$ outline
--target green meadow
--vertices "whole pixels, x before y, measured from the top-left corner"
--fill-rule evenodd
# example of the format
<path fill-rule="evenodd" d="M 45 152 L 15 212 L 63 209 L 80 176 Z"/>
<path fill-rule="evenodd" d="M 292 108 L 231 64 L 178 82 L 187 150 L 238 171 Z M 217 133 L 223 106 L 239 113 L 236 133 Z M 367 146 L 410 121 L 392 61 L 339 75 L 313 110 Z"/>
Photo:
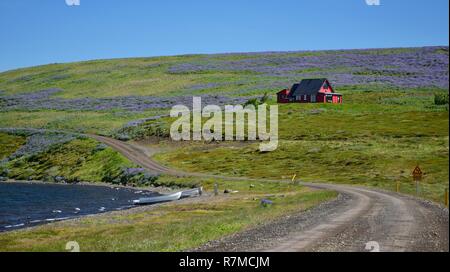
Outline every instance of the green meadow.
<path fill-rule="evenodd" d="M 299 180 L 368 186 L 393 191 L 399 182 L 401 193 L 416 194 L 411 172 L 418 164 L 424 173 L 419 197 L 442 203 L 444 191 L 449 186 L 449 138 L 448 89 L 431 86 L 418 88 L 395 87 L 380 80 L 367 84 L 342 84 L 334 88 L 343 95 L 344 104 L 279 104 L 279 147 L 274 152 L 259 152 L 259 141 L 223 142 L 174 142 L 169 139 L 169 129 L 174 118 L 164 117 L 129 126 L 130 122 L 156 116 L 167 116 L 171 108 L 165 107 L 137 111 L 120 109 L 97 110 L 75 109 L 29 109 L 25 106 L 8 109 L 9 98 L 52 88 L 62 89 L 51 95 L 51 99 L 82 101 L 86 99 L 150 96 L 177 102 L 177 98 L 204 94 L 247 99 L 258 98 L 268 93 L 268 105 L 276 105 L 276 92 L 305 77 L 325 75 L 331 73 L 354 75 L 359 79 L 370 76 L 404 79 L 413 79 L 421 74 L 395 71 L 396 65 L 387 63 L 379 70 L 339 66 L 307 67 L 294 71 L 269 73 L 255 72 L 255 67 L 275 70 L 308 57 L 334 57 L 350 51 L 314 51 L 303 52 L 260 54 L 228 54 L 101 60 L 38 66 L 0 73 L 0 128 L 15 128 L 55 130 L 70 133 L 99 134 L 132 141 L 151 140 L 150 147 L 158 152 L 153 157 L 162 164 L 185 171 L 221 175 L 218 179 L 173 177 L 164 175 L 151 179 L 123 178 L 124 169 L 139 167 L 115 151 L 87 137 L 76 137 L 71 141 L 53 145 L 41 152 L 14 157 L 15 152 L 26 146 L 31 137 L 21 133 L 0 131 L 0 179 L 55 181 L 55 177 L 63 177 L 66 182 L 84 182 L 109 183 L 133 186 L 184 188 L 203 186 L 209 194 L 216 182 L 221 190 L 228 189 L 240 192 L 216 197 L 206 196 L 195 201 L 175 203 L 127 212 L 109 213 L 101 216 L 40 226 L 36 228 L 0 234 L 0 251 L 64 251 L 66 241 L 76 240 L 84 251 L 166 251 L 183 250 L 199 246 L 210 240 L 253 227 L 291 213 L 305 210 L 336 197 L 336 193 L 310 189 L 287 182 L 295 174 Z M 399 56 L 420 50 L 404 48 L 357 51 L 357 56 Z M 448 48 L 431 49 L 435 58 L 448 57 Z M 262 197 L 274 200 L 274 205 L 265 208 L 259 204 Z M 245 178 L 276 179 L 286 182 L 245 181 Z M 243 61 L 250 68 L 238 70 L 229 68 Z M 227 181 L 228 177 L 244 177 L 242 181 Z"/>
<path fill-rule="evenodd" d="M 153 116 L 168 115 L 169 108 L 151 109 L 141 112 L 118 110 L 33 110 L 19 109 L 0 112 L 0 127 L 38 128 L 113 136 L 124 135 L 129 138 L 138 140 L 156 136 L 170 150 L 155 157 L 163 163 L 181 169 L 190 171 L 248 177 L 275 178 L 296 174 L 304 180 L 368 185 L 389 189 L 395 188 L 395 182 L 401 182 L 402 192 L 411 193 L 415 191 L 409 175 L 415 165 L 420 165 L 425 173 L 423 183 L 423 197 L 441 202 L 444 188 L 448 186 L 448 90 L 433 87 L 423 88 L 401 88 L 378 83 L 366 85 L 341 85 L 335 89 L 344 95 L 344 105 L 314 104 L 279 104 L 279 149 L 266 155 L 257 151 L 258 143 L 244 142 L 237 147 L 234 143 L 222 143 L 218 144 L 198 143 L 171 145 L 168 139 L 170 124 L 176 119 L 166 117 L 149 121 L 135 127 L 124 127 L 128 122 Z M 68 99 L 88 97 L 92 98 L 137 95 L 173 97 L 184 95 L 215 94 L 237 96 L 245 95 L 258 96 L 269 94 L 268 104 L 275 104 L 275 94 L 282 86 L 283 77 L 276 78 L 249 71 L 236 72 L 213 69 L 196 72 L 170 72 L 170 67 L 188 63 L 203 64 L 258 59 L 259 55 L 224 54 L 220 55 L 190 55 L 170 57 L 103 60 L 64 64 L 53 64 L 10 71 L 0 74 L 0 89 L 7 95 L 23 93 L 50 88 L 59 88 L 63 90 L 52 96 Z M 52 169 L 59 169 L 55 172 L 75 180 L 99 181 L 105 179 L 106 172 L 92 169 L 104 163 L 104 158 L 89 155 L 89 149 L 95 145 L 88 143 L 81 148 L 87 155 L 73 154 L 75 156 L 88 157 L 89 162 L 71 169 L 74 165 L 60 167 L 60 162 L 43 163 L 56 152 L 71 152 L 63 148 L 42 154 L 33 162 L 28 158 L 22 158 L 23 163 L 9 163 L 10 172 L 21 178 L 41 178 Z M 338 54 L 338 51 L 322 52 L 278 53 L 266 56 L 277 60 L 299 57 Z M 12 135 L 2 137 L 2 154 L 7 154 L 25 142 L 22 137 L 10 143 Z M 385 55 L 409 52 L 414 49 L 385 49 L 372 51 L 368 50 L 359 53 Z M 352 72 L 339 67 L 327 69 L 323 68 L 307 69 L 299 73 L 324 72 Z M 446 96 L 447 102 L 437 103 L 434 98 Z M 113 159 L 116 163 L 115 169 L 124 168 L 123 163 Z"/>
<path fill-rule="evenodd" d="M 423 197 L 437 201 L 443 200 L 440 195 L 448 184 L 448 90 L 435 87 L 402 88 L 378 83 L 365 85 L 357 84 L 340 86 L 335 89 L 344 95 L 344 105 L 294 104 L 279 105 L 279 149 L 267 154 L 257 153 L 257 143 L 243 142 L 238 148 L 232 143 L 211 144 L 201 143 L 172 145 L 168 152 L 156 155 L 158 160 L 173 167 L 191 171 L 239 176 L 278 178 L 282 176 L 297 174 L 305 180 L 371 185 L 389 189 L 394 187 L 394 183 L 401 182 L 403 190 L 408 193 L 413 192 L 409 174 L 415 165 L 421 165 L 425 173 Z M 240 61 L 251 63 L 262 58 L 269 60 L 267 67 L 275 67 L 280 62 L 288 63 L 298 58 L 332 56 L 347 53 L 346 51 L 318 51 L 313 52 L 275 53 L 266 55 L 245 54 L 191 55 L 167 57 L 101 60 L 62 64 L 53 64 L 9 71 L 0 74 L 0 89 L 4 95 L 13 95 L 51 88 L 62 89 L 52 97 L 64 99 L 101 98 L 123 96 L 162 96 L 168 99 L 186 95 L 213 94 L 236 96 L 261 96 L 269 93 L 269 104 L 275 104 L 275 93 L 281 88 L 287 87 L 284 82 L 290 82 L 289 73 L 278 76 L 261 74 L 250 70 L 235 71 L 226 67 L 224 63 L 232 65 Z M 169 108 L 151 109 L 136 112 L 117 109 L 107 110 L 30 110 L 19 108 L 0 112 L 0 127 L 39 128 L 73 132 L 97 134 L 135 139 L 159 137 L 162 145 L 168 142 L 170 124 L 175 119 L 164 117 L 131 127 L 124 127 L 128 122 L 153 116 L 168 115 Z M 73 166 L 61 167 L 56 160 L 38 167 L 50 156 L 54 157 L 56 152 L 71 152 L 63 148 L 59 150 L 51 150 L 32 161 L 28 158 L 22 159 L 23 163 L 9 163 L 10 172 L 21 178 L 40 178 L 51 169 L 75 179 L 94 181 L 102 180 L 107 173 L 89 169 L 104 163 L 104 158 L 74 153 L 74 156 L 88 157 L 89 164 L 85 163 L 80 170 L 69 171 Z M 310 73 L 352 73 L 363 77 L 375 70 L 366 69 L 356 72 L 349 67 L 309 68 L 294 72 L 299 78 Z M 369 55 L 384 56 L 412 53 L 417 49 L 406 49 L 359 50 L 359 56 Z M 2 155 L 7 154 L 25 142 L 23 137 L 11 142 L 12 135 L 2 137 Z M 202 70 L 187 72 L 182 69 L 176 70 L 171 67 L 184 67 L 188 65 L 209 67 Z M 81 149 L 87 154 L 94 145 L 86 142 Z M 390 76 L 401 78 L 414 76 L 414 74 L 397 74 L 392 72 Z M 437 49 L 436 54 L 448 55 L 448 50 Z M 381 70 L 379 76 L 387 76 L 388 70 Z M 116 162 L 116 169 L 123 167 L 122 162 Z M 444 97 L 443 104 L 435 99 Z M 390 69 L 396 66 L 385 66 Z"/>
<path fill-rule="evenodd" d="M 127 122 L 151 116 L 154 116 L 162 113 L 166 113 L 166 110 L 151 110 L 138 113 L 118 111 L 67 111 L 45 110 L 37 111 L 9 111 L 0 113 L 0 127 L 8 128 L 12 127 L 23 128 L 36 128 L 54 130 L 59 130 L 77 133 L 111 135 L 116 131 L 121 129 Z"/>
<path fill-rule="evenodd" d="M 435 89 L 429 91 L 421 89 L 402 92 L 359 92 L 342 90 L 347 101 L 343 105 L 293 104 L 279 104 L 279 145 L 277 150 L 267 153 L 259 153 L 259 143 L 248 142 L 240 145 L 233 143 L 210 143 L 198 142 L 174 145 L 170 141 L 161 143 L 167 146 L 164 153 L 157 154 L 156 159 L 165 164 L 182 170 L 223 175 L 278 179 L 295 175 L 305 181 L 327 182 L 371 186 L 389 190 L 395 190 L 397 181 L 401 183 L 401 192 L 415 194 L 415 185 L 412 180 L 411 172 L 417 164 L 425 171 L 422 183 L 421 197 L 440 202 L 444 201 L 444 191 L 448 186 L 449 175 L 448 171 L 449 157 L 448 106 L 435 105 L 434 100 Z"/>
<path fill-rule="evenodd" d="M 21 136 L 10 135 L 5 133 L 0 133 L 0 144 L 2 148 L 0 150 L 0 160 L 2 160 L 10 156 L 11 155 L 25 143 L 25 138 Z"/>
<path fill-rule="evenodd" d="M 29 156 L 23 156 L 10 160 L 2 166 L 4 169 L 8 169 L 8 177 L 17 180 L 30 180 L 53 181 L 53 178 L 59 176 L 63 177 L 69 182 L 81 181 L 100 182 L 107 182 L 106 178 L 110 176 L 118 176 L 123 168 L 132 167 L 137 167 L 117 152 L 108 147 L 102 145 L 91 139 L 76 139 L 64 144 L 54 146 L 47 151 Z M 4 139 L 5 136 L 0 135 L 0 139 L 8 140 L 8 138 Z"/>
<path fill-rule="evenodd" d="M 78 241 L 81 252 L 90 251 L 179 251 L 198 247 L 209 241 L 263 224 L 287 214 L 307 210 L 321 203 L 335 198 L 337 193 L 326 191 L 317 191 L 293 184 L 256 182 L 252 182 L 252 188 L 249 181 L 203 180 L 196 180 L 204 185 L 206 190 L 211 191 L 213 184 L 218 183 L 220 189 L 227 188 L 240 191 L 235 194 L 203 197 L 192 203 L 188 202 L 173 203 L 131 212 L 114 212 L 95 217 L 86 217 L 79 220 L 62 222 L 41 226 L 34 228 L 0 234 L 0 251 L 65 251 L 65 246 L 68 241 Z M 273 201 L 272 205 L 265 207 L 259 205 L 262 197 Z M 177 180 L 177 184 L 192 183 L 191 179 L 184 178 Z M 162 177 L 166 179 L 173 183 L 174 177 Z"/>
<path fill-rule="evenodd" d="M 199 94 L 209 92 L 230 92 L 240 88 L 252 87 L 258 84 L 270 81 L 270 78 L 263 78 L 257 73 L 246 72 L 206 71 L 199 73 L 171 73 L 166 71 L 171 65 L 182 64 L 189 61 L 201 60 L 206 57 L 199 55 L 186 55 L 187 56 L 151 58 L 100 60 L 66 64 L 53 64 L 5 72 L 0 74 L 0 90 L 4 90 L 8 94 L 23 93 L 51 88 L 59 88 L 64 91 L 56 96 L 65 98 L 106 97 L 133 95 L 174 96 L 185 94 Z M 223 83 L 220 87 L 213 87 L 208 90 L 189 91 L 188 88 L 196 84 Z M 225 59 L 231 61 L 240 57 L 231 55 Z M 221 60 L 226 57 L 214 56 L 214 60 Z"/>

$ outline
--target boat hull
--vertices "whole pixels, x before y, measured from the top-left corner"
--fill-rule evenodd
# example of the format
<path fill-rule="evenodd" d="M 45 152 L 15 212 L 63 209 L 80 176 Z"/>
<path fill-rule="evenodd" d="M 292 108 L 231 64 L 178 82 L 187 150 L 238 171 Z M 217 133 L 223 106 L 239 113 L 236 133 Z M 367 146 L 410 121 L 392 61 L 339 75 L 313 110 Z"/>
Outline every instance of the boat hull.
<path fill-rule="evenodd" d="M 141 198 L 137 200 L 134 200 L 133 203 L 137 205 L 152 204 L 164 202 L 179 200 L 181 198 L 182 192 L 178 192 L 178 193 L 171 194 L 169 195 L 165 195 L 153 197 Z"/>

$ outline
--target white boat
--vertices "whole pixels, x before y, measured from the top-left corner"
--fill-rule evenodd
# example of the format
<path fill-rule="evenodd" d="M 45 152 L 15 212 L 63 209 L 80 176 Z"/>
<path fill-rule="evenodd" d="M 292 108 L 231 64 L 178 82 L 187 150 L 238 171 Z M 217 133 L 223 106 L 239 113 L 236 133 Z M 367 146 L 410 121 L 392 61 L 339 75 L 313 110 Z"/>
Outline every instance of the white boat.
<path fill-rule="evenodd" d="M 151 204 L 163 202 L 173 201 L 178 200 L 181 198 L 182 194 L 182 192 L 178 192 L 168 195 L 164 195 L 152 197 L 149 197 L 141 198 L 137 200 L 133 200 L 133 203 L 137 205 L 147 204 Z"/>
<path fill-rule="evenodd" d="M 184 191 L 182 191 L 181 199 L 182 198 L 184 198 L 198 196 L 202 195 L 203 189 L 204 188 L 200 187 L 198 188 L 192 189 Z"/>

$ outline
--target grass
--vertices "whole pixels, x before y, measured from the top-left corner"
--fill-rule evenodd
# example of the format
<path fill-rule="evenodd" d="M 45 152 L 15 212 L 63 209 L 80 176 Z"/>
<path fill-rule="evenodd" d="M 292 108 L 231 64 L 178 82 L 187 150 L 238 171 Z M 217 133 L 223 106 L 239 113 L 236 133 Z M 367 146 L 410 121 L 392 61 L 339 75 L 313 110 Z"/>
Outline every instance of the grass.
<path fill-rule="evenodd" d="M 25 143 L 25 137 L 12 135 L 4 133 L 0 133 L 0 147 L 1 145 L 0 154 L 0 161 L 6 158 L 14 153 L 19 147 Z"/>
<path fill-rule="evenodd" d="M 401 88 L 377 84 L 341 86 L 335 90 L 344 95 L 344 105 L 289 104 L 279 105 L 279 147 L 275 152 L 259 153 L 257 142 L 219 143 L 192 142 L 175 144 L 165 139 L 159 145 L 165 152 L 156 155 L 156 159 L 167 165 L 188 171 L 247 177 L 286 179 L 294 174 L 303 180 L 363 185 L 393 190 L 400 181 L 402 193 L 414 194 L 415 190 L 410 174 L 415 165 L 420 165 L 425 174 L 421 187 L 421 196 L 442 203 L 444 188 L 448 187 L 449 143 L 448 90 L 433 88 Z M 67 241 L 75 240 L 80 243 L 82 251 L 170 251 L 191 248 L 213 239 L 248 228 L 290 212 L 306 209 L 335 196 L 333 192 L 317 191 L 286 184 L 254 182 L 255 187 L 250 190 L 248 181 L 235 181 L 181 178 L 162 176 L 152 184 L 156 186 L 181 187 L 203 186 L 211 192 L 214 182 L 219 182 L 221 190 L 225 188 L 237 190 L 241 193 L 211 199 L 195 204 L 171 204 L 146 211 L 129 214 L 114 214 L 43 226 L 30 230 L 0 234 L 0 251 L 62 251 Z M 286 88 L 293 79 L 284 76 L 272 77 L 252 72 L 206 71 L 187 73 L 170 73 L 169 68 L 174 65 L 191 62 L 205 64 L 217 62 L 261 58 L 258 54 L 220 54 L 216 55 L 191 55 L 167 57 L 103 60 L 61 64 L 52 64 L 0 73 L 0 89 L 3 94 L 15 94 L 51 88 L 64 89 L 55 95 L 63 98 L 108 97 L 131 95 L 169 96 L 211 94 L 239 96 L 260 96 L 267 92 L 272 95 L 281 88 Z M 22 179 L 44 179 L 54 176 L 64 176 L 70 179 L 98 182 L 120 173 L 122 168 L 135 166 L 118 153 L 108 148 L 96 152 L 97 142 L 87 139 L 78 139 L 43 153 L 14 160 L 7 163 L 12 177 Z M 103 111 L 0 111 L 0 127 L 30 127 L 109 135 L 121 133 L 138 137 L 159 136 L 167 137 L 172 118 L 163 118 L 147 122 L 140 127 L 127 130 L 120 129 L 129 121 L 168 113 L 169 109 L 158 109 L 140 113 L 125 112 L 117 110 Z M 0 159 L 10 155 L 25 142 L 25 138 L 0 133 Z M 322 51 L 315 52 L 275 53 L 262 56 L 266 58 L 284 58 L 345 53 L 346 51 Z M 336 67 L 326 70 L 313 68 L 293 72 L 299 74 L 336 72 L 345 73 L 353 72 L 349 67 Z M 257 199 L 269 194 L 286 194 L 274 199 L 275 205 L 266 209 L 260 207 Z M 407 49 L 361 50 L 361 54 L 392 54 L 417 50 Z M 363 70 L 362 75 L 385 75 L 385 71 Z M 391 76 L 409 77 L 414 75 L 399 73 Z M 448 54 L 448 50 L 439 49 L 441 54 Z"/>
<path fill-rule="evenodd" d="M 30 92 L 50 88 L 59 88 L 64 91 L 56 95 L 66 98 L 101 97 L 132 95 L 146 95 L 169 96 L 186 94 L 190 87 L 201 84 L 216 83 L 227 83 L 221 87 L 209 90 L 201 90 L 196 93 L 210 92 L 215 93 L 223 93 L 239 91 L 247 91 L 251 94 L 257 93 L 261 94 L 268 90 L 262 86 L 268 83 L 281 82 L 279 88 L 286 87 L 285 82 L 292 81 L 292 78 L 262 76 L 261 74 L 244 71 L 239 72 L 219 71 L 204 71 L 196 73 L 170 73 L 168 69 L 174 65 L 192 62 L 204 64 L 226 61 L 234 61 L 259 58 L 263 57 L 271 59 L 327 55 L 337 55 L 349 52 L 341 49 L 340 51 L 319 51 L 263 54 L 228 54 L 206 55 L 190 55 L 162 57 L 98 60 L 59 64 L 58 63 L 14 70 L 0 73 L 0 90 L 4 90 L 8 94 Z M 358 51 L 358 54 L 368 54 L 385 55 L 409 52 L 416 52 L 415 48 L 386 49 Z M 324 70 L 306 69 L 299 72 L 307 74 L 313 72 L 328 72 L 332 70 Z M 348 72 L 344 69 L 340 72 Z M 448 50 L 443 52 L 448 54 Z"/>
<path fill-rule="evenodd" d="M 161 113 L 161 110 L 155 110 L 139 113 L 114 111 L 102 112 L 97 112 L 85 111 L 81 112 L 73 111 L 14 111 L 2 112 L 0 115 L 0 127 L 15 127 L 40 128 L 56 130 L 61 130 L 80 133 L 85 133 L 111 135 L 125 124 L 130 121 L 157 115 Z"/>
<path fill-rule="evenodd" d="M 64 90 L 56 96 L 67 98 L 100 97 L 105 97 L 131 95 L 151 95 L 164 96 L 181 95 L 180 91 L 195 85 L 221 81 L 226 82 L 251 78 L 257 80 L 257 75 L 247 74 L 243 76 L 230 72 L 220 72 L 222 71 L 203 73 L 175 74 L 167 72 L 168 68 L 175 64 L 198 59 L 198 56 L 181 56 L 158 58 L 145 58 L 104 60 L 81 62 L 66 64 L 53 64 L 9 71 L 0 74 L 0 90 L 5 90 L 6 94 L 20 93 L 51 88 L 59 88 Z"/>
<path fill-rule="evenodd" d="M 422 196 L 433 201 L 442 202 L 444 188 L 448 187 L 448 106 L 434 104 L 434 95 L 447 92 L 436 88 L 400 90 L 377 86 L 364 89 L 360 86 L 348 86 L 338 90 L 345 94 L 345 103 L 341 105 L 319 104 L 287 104 L 279 106 L 279 127 L 280 143 L 277 151 L 261 155 L 257 150 L 258 144 L 246 144 L 242 145 L 193 143 L 157 156 L 160 161 L 173 167 L 189 171 L 248 177 L 275 178 L 296 173 L 303 179 L 374 186 L 386 189 L 394 189 L 397 181 L 402 183 L 401 190 L 407 193 L 415 193 L 414 185 L 411 181 L 410 172 L 418 164 L 422 167 L 426 174 L 422 183 L 423 188 Z M 0 114 L 0 123 L 9 124 L 14 115 L 16 126 L 30 126 L 95 133 L 110 134 L 120 128 L 126 120 L 146 116 L 130 114 L 121 115 L 115 112 L 75 112 L 40 111 L 23 113 L 9 112 Z M 62 172 L 70 177 L 98 181 L 107 173 L 91 169 L 101 169 L 104 158 L 97 157 L 90 158 L 80 170 Z M 144 136 L 161 135 L 167 137 L 169 127 L 174 118 L 163 118 L 158 120 L 147 122 L 144 128 L 134 134 Z M 44 154 L 39 160 L 38 166 L 29 167 L 27 161 L 16 169 L 24 178 L 31 174 L 36 178 L 43 178 L 54 162 L 60 170 L 59 162 L 53 161 L 41 169 L 41 165 L 50 154 Z M 155 185 L 178 186 L 174 183 L 156 181 Z M 73 152 L 73 158 L 80 155 Z M 67 170 L 76 166 L 66 166 Z M 57 152 L 68 152 L 63 149 Z M 274 166 L 267 169 L 266 165 Z"/>
<path fill-rule="evenodd" d="M 421 185 L 427 187 L 423 191 L 423 197 L 442 203 L 444 188 L 448 187 L 448 139 L 443 139 L 430 139 L 426 142 L 420 139 L 415 139 L 416 143 L 421 142 L 414 149 L 414 139 L 410 139 L 411 142 L 393 141 L 318 141 L 281 141 L 277 151 L 270 153 L 263 154 L 259 152 L 257 144 L 251 144 L 243 148 L 237 148 L 230 144 L 210 145 L 214 147 L 205 148 L 202 144 L 181 148 L 170 153 L 160 154 L 156 158 L 172 166 L 189 171 L 211 173 L 233 176 L 241 176 L 272 179 L 278 179 L 295 174 L 301 179 L 307 181 L 317 181 L 372 186 L 394 190 L 397 181 L 401 182 L 403 192 L 414 193 L 414 187 L 410 174 L 415 165 L 419 164 L 426 172 Z"/>
<path fill-rule="evenodd" d="M 322 202 L 336 197 L 336 193 L 327 191 L 319 191 L 292 184 L 280 183 L 254 183 L 254 187 L 250 188 L 248 181 L 202 180 L 201 183 L 209 192 L 216 181 L 220 188 L 229 188 L 239 190 L 239 193 L 214 197 L 207 197 L 201 201 L 187 204 L 179 203 L 172 203 L 144 211 L 129 213 L 113 213 L 92 218 L 84 218 L 77 222 L 63 222 L 38 227 L 33 229 L 4 233 L 0 234 L 0 251 L 65 251 L 65 244 L 69 241 L 78 241 L 81 251 L 179 251 L 197 247 L 211 240 L 256 226 L 284 215 L 308 209 Z M 269 207 L 263 207 L 258 203 L 263 196 L 270 199 L 275 203 Z M 193 181 L 185 178 L 178 183 L 190 183 Z"/>
<path fill-rule="evenodd" d="M 51 181 L 58 176 L 63 177 L 68 181 L 76 181 L 105 182 L 108 177 L 120 176 L 123 168 L 136 166 L 120 154 L 108 147 L 102 148 L 101 150 L 95 151 L 99 143 L 91 139 L 76 139 L 71 142 L 53 147 L 49 151 L 30 156 L 20 157 L 7 162 L 5 166 L 9 171 L 8 177 L 13 179 L 22 180 L 42 180 Z"/>
<path fill-rule="evenodd" d="M 447 107 L 435 105 L 433 100 L 434 90 L 414 90 L 407 94 L 390 91 L 365 93 L 367 102 L 362 103 L 359 92 L 352 90 L 345 96 L 348 102 L 342 105 L 294 104 L 279 105 L 279 146 L 276 151 L 268 153 L 259 153 L 259 143 L 250 143 L 240 144 L 232 143 L 208 144 L 201 142 L 174 145 L 169 142 L 165 142 L 168 151 L 156 155 L 156 159 L 163 163 L 182 170 L 234 176 L 265 178 L 279 178 L 296 174 L 303 180 L 329 182 L 371 186 L 395 191 L 397 181 L 401 183 L 402 192 L 413 194 L 415 189 L 410 173 L 417 164 L 426 172 L 422 184 L 421 197 L 443 203 L 444 188 L 448 188 L 449 142 L 448 114 Z M 403 100 L 404 103 L 390 103 L 392 99 Z"/>

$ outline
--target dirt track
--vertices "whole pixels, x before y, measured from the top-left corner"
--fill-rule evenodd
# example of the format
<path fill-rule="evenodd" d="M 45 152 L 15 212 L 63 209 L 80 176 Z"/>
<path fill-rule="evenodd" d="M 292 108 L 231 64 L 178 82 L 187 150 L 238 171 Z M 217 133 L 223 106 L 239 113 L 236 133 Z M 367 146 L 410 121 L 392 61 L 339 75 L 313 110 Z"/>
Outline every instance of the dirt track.
<path fill-rule="evenodd" d="M 213 241 L 196 250 L 205 251 L 359 251 L 376 250 L 379 245 L 379 251 L 449 251 L 449 232 L 448 209 L 408 196 L 371 189 L 351 186 L 328 184 L 302 183 L 307 186 L 324 189 L 334 190 L 340 193 L 340 197 L 334 201 L 320 205 L 307 212 L 294 215 L 230 236 L 218 241 Z M 132 161 L 153 172 L 179 176 L 216 177 L 234 180 L 251 179 L 236 177 L 226 177 L 195 173 L 188 173 L 170 169 L 157 163 L 148 156 L 149 152 L 144 147 L 100 136 L 90 136 L 110 146 L 121 153 Z"/>

